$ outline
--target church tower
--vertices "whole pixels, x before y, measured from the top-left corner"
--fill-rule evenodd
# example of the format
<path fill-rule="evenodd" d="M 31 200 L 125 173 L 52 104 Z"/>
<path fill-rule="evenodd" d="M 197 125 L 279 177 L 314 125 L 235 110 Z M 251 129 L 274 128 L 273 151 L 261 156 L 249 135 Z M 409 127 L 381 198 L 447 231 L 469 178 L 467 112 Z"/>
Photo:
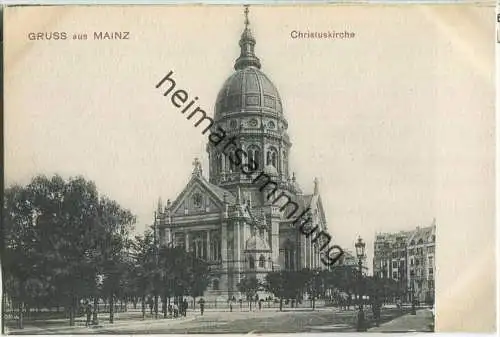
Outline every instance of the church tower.
<path fill-rule="evenodd" d="M 234 73 L 225 81 L 216 99 L 213 131 L 220 127 L 226 131 L 226 140 L 234 138 L 237 147 L 229 148 L 223 153 L 209 142 L 207 149 L 210 164 L 209 175 L 209 181 L 236 194 L 238 186 L 242 189 L 245 200 L 251 200 L 253 206 L 259 206 L 265 203 L 262 197 L 262 193 L 258 193 L 252 183 L 253 177 L 248 177 L 240 171 L 241 166 L 231 163 L 239 160 L 228 160 L 240 156 L 243 165 L 251 160 L 258 164 L 257 172 L 263 172 L 267 174 L 285 190 L 289 189 L 293 185 L 289 169 L 289 153 L 291 145 L 287 132 L 288 124 L 284 116 L 281 98 L 276 87 L 261 69 L 261 63 L 255 52 L 256 40 L 251 31 L 248 16 L 248 7 L 245 7 L 245 26 L 239 42 L 240 54 L 234 65 Z M 234 149 L 242 149 L 247 156 L 235 153 Z"/>

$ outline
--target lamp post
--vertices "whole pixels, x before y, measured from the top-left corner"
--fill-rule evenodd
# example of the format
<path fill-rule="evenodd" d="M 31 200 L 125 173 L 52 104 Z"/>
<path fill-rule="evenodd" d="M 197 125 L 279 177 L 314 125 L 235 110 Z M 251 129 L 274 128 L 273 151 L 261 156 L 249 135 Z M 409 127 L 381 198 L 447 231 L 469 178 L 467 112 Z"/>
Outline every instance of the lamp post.
<path fill-rule="evenodd" d="M 98 302 L 99 300 L 97 294 L 94 298 L 94 304 L 92 322 L 93 325 L 97 325 L 99 324 L 98 317 Z M 99 273 L 98 272 L 95 279 L 96 283 L 97 293 L 100 293 L 101 291 L 104 280 L 104 275 Z"/>
<path fill-rule="evenodd" d="M 366 245 L 359 236 L 355 246 L 356 250 L 356 254 L 358 259 L 359 277 L 358 282 L 358 297 L 359 303 L 357 325 L 357 331 L 366 331 L 365 317 L 364 316 L 362 298 L 362 267 L 363 259 L 365 256 L 365 247 Z"/>
<path fill-rule="evenodd" d="M 412 279 L 411 284 L 411 315 L 416 315 L 415 301 L 414 290 L 414 282 Z"/>

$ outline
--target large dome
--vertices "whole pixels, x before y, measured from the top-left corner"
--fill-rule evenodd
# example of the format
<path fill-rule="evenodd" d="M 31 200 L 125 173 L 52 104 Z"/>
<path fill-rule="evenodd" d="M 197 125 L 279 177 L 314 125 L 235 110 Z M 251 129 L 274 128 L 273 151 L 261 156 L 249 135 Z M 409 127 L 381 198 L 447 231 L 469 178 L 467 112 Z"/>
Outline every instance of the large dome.
<path fill-rule="evenodd" d="M 275 86 L 271 81 L 261 70 L 254 66 L 248 66 L 238 70 L 226 80 L 217 97 L 215 109 L 215 119 L 223 118 L 225 115 L 240 112 L 260 111 L 276 115 L 282 115 L 282 103 L 278 91 Z"/>

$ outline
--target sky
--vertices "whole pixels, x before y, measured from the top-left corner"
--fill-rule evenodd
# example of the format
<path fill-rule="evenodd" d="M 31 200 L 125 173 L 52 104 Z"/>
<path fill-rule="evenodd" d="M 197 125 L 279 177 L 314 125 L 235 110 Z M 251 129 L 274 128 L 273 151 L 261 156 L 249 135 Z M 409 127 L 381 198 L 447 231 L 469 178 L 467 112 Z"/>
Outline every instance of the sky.
<path fill-rule="evenodd" d="M 312 193 L 314 177 L 318 177 L 329 230 L 337 244 L 352 250 L 358 235 L 366 241 L 368 261 L 372 260 L 374 236 L 378 232 L 392 232 L 430 225 L 437 217 L 437 225 L 449 233 L 462 217 L 457 214 L 446 223 L 440 222 L 440 212 L 459 206 L 471 212 L 467 218 L 487 226 L 490 218 L 480 220 L 473 215 L 491 208 L 492 200 L 478 201 L 491 184 L 492 154 L 493 88 L 491 36 L 482 33 L 490 28 L 487 9 L 467 9 L 412 6 L 354 6 L 266 7 L 252 6 L 250 13 L 251 28 L 257 41 L 255 50 L 265 72 L 280 91 L 292 143 L 290 165 L 305 193 Z M 198 104 L 212 113 L 217 93 L 232 69 L 239 52 L 238 40 L 243 28 L 242 6 L 158 7 L 154 8 L 136 7 L 11 8 L 6 19 L 6 68 L 5 163 L 6 185 L 28 182 L 36 174 L 59 174 L 65 177 L 80 175 L 96 182 L 98 189 L 138 215 L 137 231 L 141 232 L 151 223 L 158 198 L 174 200 L 191 177 L 193 158 L 200 157 L 207 173 L 206 138 L 153 86 L 172 69 L 178 87 L 186 90 L 190 97 L 199 96 Z M 130 31 L 130 40 L 100 41 L 29 41 L 28 33 L 39 31 L 65 32 L 91 35 L 95 31 Z M 353 32 L 355 38 L 342 40 L 291 39 L 291 30 Z M 455 193 L 471 196 L 464 204 L 446 204 Z M 30 23 L 13 30 L 16 20 Z M 464 174 L 452 175 L 463 169 Z M 459 18 L 460 27 L 453 24 Z"/>

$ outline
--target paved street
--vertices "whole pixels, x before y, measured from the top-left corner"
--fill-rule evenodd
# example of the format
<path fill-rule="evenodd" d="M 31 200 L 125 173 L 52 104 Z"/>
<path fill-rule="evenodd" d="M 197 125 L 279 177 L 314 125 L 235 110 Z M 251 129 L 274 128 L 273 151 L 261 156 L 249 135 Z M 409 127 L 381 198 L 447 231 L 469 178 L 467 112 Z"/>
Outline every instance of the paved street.
<path fill-rule="evenodd" d="M 314 311 L 305 309 L 291 310 L 280 312 L 275 310 L 222 312 L 218 311 L 207 311 L 203 317 L 197 312 L 189 312 L 187 317 L 172 319 L 160 319 L 156 320 L 150 317 L 143 321 L 137 313 L 116 314 L 115 324 L 110 324 L 103 315 L 100 326 L 94 327 L 85 327 L 84 322 L 80 319 L 75 327 L 67 327 L 67 321 L 51 324 L 26 325 L 25 330 L 7 330 L 6 332 L 12 334 L 93 334 L 97 333 L 112 334 L 129 334 L 170 333 L 174 334 L 197 333 L 267 333 L 290 332 L 355 332 L 356 312 L 352 310 L 346 311 L 340 311 L 329 308 L 321 308 Z M 409 331 L 430 331 L 429 326 L 432 322 L 432 316 L 429 310 L 425 309 L 419 310 L 415 316 L 409 315 L 402 315 L 397 309 L 385 309 L 382 314 L 382 325 L 369 330 L 378 332 Z"/>
<path fill-rule="evenodd" d="M 433 320 L 432 313 L 429 309 L 416 310 L 416 315 L 405 315 L 395 319 L 380 326 L 370 329 L 371 332 L 409 332 L 407 331 L 432 332 L 433 330 Z"/>

